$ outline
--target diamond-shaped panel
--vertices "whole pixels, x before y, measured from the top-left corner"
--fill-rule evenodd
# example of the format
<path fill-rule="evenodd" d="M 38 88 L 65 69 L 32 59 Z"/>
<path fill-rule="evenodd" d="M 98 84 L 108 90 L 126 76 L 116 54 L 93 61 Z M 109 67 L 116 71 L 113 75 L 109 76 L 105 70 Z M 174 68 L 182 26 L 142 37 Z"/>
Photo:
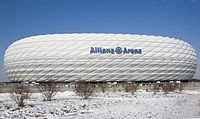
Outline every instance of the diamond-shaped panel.
<path fill-rule="evenodd" d="M 4 67 L 9 79 L 12 81 L 44 81 L 48 79 L 53 79 L 56 81 L 75 81 L 79 80 L 92 81 L 141 81 L 166 80 L 191 79 L 194 75 L 197 65 L 197 59 L 195 51 L 188 43 L 177 39 L 158 36 L 135 35 L 127 34 L 97 34 L 92 33 L 88 34 L 64 34 L 42 35 L 25 38 L 15 42 L 7 48 L 4 58 Z M 142 49 L 142 54 L 90 54 L 90 47 L 114 48 L 119 47 L 137 49 Z"/>

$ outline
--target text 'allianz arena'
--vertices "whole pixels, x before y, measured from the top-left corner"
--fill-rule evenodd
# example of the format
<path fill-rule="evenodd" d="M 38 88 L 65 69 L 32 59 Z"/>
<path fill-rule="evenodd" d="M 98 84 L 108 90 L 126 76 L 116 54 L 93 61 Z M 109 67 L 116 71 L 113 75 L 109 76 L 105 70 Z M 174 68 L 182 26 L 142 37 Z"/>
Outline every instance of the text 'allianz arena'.
<path fill-rule="evenodd" d="M 197 65 L 197 59 L 195 51 L 190 44 L 183 41 L 172 38 L 157 36 L 136 35 L 126 34 L 104 34 L 86 33 L 84 34 L 62 34 L 42 35 L 24 38 L 15 42 L 6 50 L 4 58 L 4 67 L 9 80 L 16 82 L 26 81 L 31 82 L 44 82 L 51 79 L 60 82 L 85 81 L 97 82 L 110 81 L 150 81 L 187 80 L 193 78 Z"/>

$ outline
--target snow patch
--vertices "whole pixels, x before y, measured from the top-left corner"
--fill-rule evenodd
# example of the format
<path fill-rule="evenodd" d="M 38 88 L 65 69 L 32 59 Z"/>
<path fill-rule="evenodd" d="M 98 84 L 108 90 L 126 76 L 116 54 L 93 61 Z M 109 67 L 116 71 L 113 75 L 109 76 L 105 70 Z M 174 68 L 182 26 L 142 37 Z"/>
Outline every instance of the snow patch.
<path fill-rule="evenodd" d="M 185 101 L 187 93 L 173 93 L 165 94 L 162 92 L 158 92 L 156 95 L 152 92 L 147 92 L 142 90 L 138 90 L 133 96 L 131 93 L 123 92 L 115 92 L 95 93 L 95 95 L 88 100 L 82 99 L 73 92 L 72 91 L 58 92 L 57 94 L 51 102 L 42 102 L 41 94 L 37 93 L 33 94 L 31 99 L 26 102 L 26 106 L 23 108 L 18 108 L 16 104 L 9 98 L 9 94 L 5 93 L 5 94 L 0 93 L 0 118 L 8 118 L 17 119 L 22 118 L 33 119 L 37 118 L 60 119 L 64 119 L 68 118 L 75 119 L 86 119 L 90 118 L 95 119 L 109 118 L 118 119 L 125 119 L 129 118 L 134 119 L 150 119 L 148 118 L 157 119 L 164 119 L 171 118 L 175 119 L 179 118 L 183 118 L 182 103 Z"/>

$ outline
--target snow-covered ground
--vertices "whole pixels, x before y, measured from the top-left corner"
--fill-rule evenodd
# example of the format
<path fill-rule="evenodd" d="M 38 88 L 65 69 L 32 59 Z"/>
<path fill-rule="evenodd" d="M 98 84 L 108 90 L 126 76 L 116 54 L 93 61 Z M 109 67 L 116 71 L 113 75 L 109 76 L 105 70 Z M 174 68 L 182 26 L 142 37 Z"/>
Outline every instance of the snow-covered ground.
<path fill-rule="evenodd" d="M 23 108 L 18 108 L 16 104 L 11 100 L 9 94 L 5 93 L 0 93 L 0 119 L 6 119 L 4 118 L 13 119 L 24 119 L 22 118 L 31 119 L 39 118 L 44 119 L 150 119 L 148 118 L 157 119 L 174 119 L 195 118 L 199 117 L 200 119 L 200 114 L 198 115 L 200 111 L 200 98 L 196 99 L 195 95 L 200 97 L 200 91 L 195 92 L 190 91 L 186 91 L 182 93 L 174 93 L 164 94 L 162 91 L 154 95 L 153 92 L 147 92 L 142 90 L 138 90 L 133 96 L 131 93 L 119 92 L 113 92 L 97 93 L 88 100 L 84 100 L 79 97 L 73 92 L 70 91 L 60 92 L 54 97 L 53 101 L 49 102 L 42 102 L 42 96 L 38 93 L 33 93 L 32 98 L 24 103 L 27 105 Z M 193 95 L 192 100 L 197 102 L 194 103 L 189 100 Z M 187 107 L 190 106 L 190 108 Z"/>

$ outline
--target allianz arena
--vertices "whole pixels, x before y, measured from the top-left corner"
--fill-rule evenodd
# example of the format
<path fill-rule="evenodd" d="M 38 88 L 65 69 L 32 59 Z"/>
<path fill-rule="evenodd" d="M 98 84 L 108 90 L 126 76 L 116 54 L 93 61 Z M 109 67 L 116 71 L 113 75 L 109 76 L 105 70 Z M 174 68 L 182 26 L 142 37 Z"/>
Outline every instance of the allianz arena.
<path fill-rule="evenodd" d="M 44 82 L 50 79 L 59 82 L 88 81 L 95 82 L 120 81 L 158 81 L 181 80 L 187 80 L 193 78 L 197 65 L 197 59 L 195 51 L 192 46 L 185 42 L 177 39 L 167 37 L 142 35 L 120 34 L 106 34 L 84 33 L 79 34 L 59 34 L 43 35 L 28 37 L 17 41 L 8 47 L 5 53 L 4 60 L 4 68 L 9 80 L 16 82 L 20 82 L 24 81 L 29 82 Z"/>

